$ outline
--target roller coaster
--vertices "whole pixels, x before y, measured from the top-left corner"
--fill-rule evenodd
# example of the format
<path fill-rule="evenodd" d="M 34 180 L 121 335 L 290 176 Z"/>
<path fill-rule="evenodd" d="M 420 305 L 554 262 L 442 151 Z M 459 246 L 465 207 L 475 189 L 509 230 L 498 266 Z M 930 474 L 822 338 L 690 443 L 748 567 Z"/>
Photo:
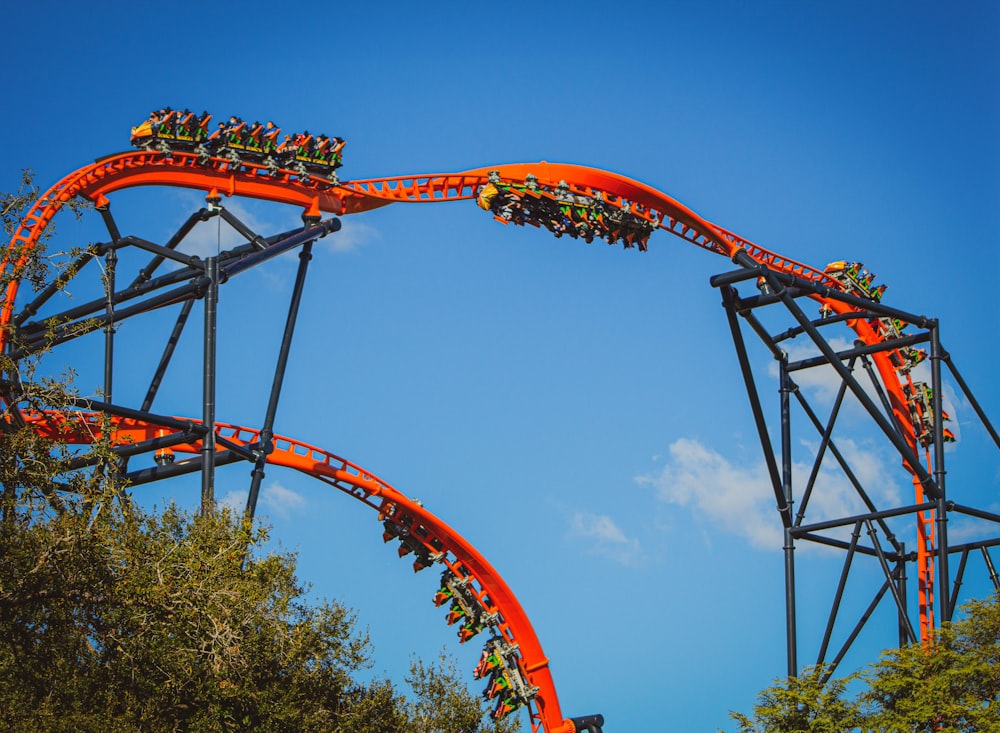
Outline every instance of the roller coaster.
<path fill-rule="evenodd" d="M 797 541 L 812 541 L 843 550 L 846 557 L 817 660 L 825 661 L 851 563 L 860 555 L 876 559 L 885 582 L 832 662 L 839 662 L 876 604 L 889 592 L 898 609 L 900 642 L 930 642 L 937 623 L 951 618 L 968 559 L 979 552 L 995 588 L 1000 586 L 988 549 L 1000 543 L 997 535 L 949 546 L 945 529 L 948 513 L 960 512 L 1000 527 L 1000 516 L 947 499 L 944 484 L 945 443 L 954 439 L 941 401 L 944 364 L 999 448 L 1000 438 L 941 343 L 938 322 L 885 304 L 883 286 L 857 262 L 835 262 L 820 270 L 786 258 L 712 223 L 664 193 L 625 176 L 584 166 L 543 162 L 489 166 L 460 172 L 340 181 L 342 139 L 302 134 L 278 144 L 274 123 L 247 125 L 234 117 L 210 133 L 210 115 L 160 110 L 131 130 L 134 150 L 106 156 L 63 177 L 35 202 L 12 237 L 2 263 L 5 289 L 0 315 L 0 348 L 16 363 L 92 333 L 104 331 L 102 399 L 80 398 L 67 410 L 35 410 L 23 405 L 17 372 L 2 375 L 3 428 L 25 426 L 63 444 L 84 445 L 110 437 L 122 479 L 130 486 L 187 474 L 201 474 L 203 511 L 213 507 L 216 467 L 243 461 L 253 466 L 245 513 L 253 518 L 266 466 L 281 466 L 302 472 L 356 499 L 377 512 L 384 540 L 412 561 L 414 572 L 438 566 L 441 579 L 433 600 L 463 643 L 484 633 L 487 639 L 473 676 L 486 682 L 484 693 L 498 719 L 527 708 L 532 731 L 599 733 L 604 723 L 602 715 L 563 716 L 547 658 L 524 610 L 498 571 L 460 534 L 426 507 L 368 471 L 324 449 L 274 433 L 276 411 L 313 243 L 340 230 L 339 218 L 397 203 L 473 202 L 501 223 L 542 228 L 554 236 L 603 241 L 646 252 L 652 233 L 664 232 L 734 262 L 738 269 L 710 278 L 722 297 L 785 537 L 785 604 L 789 675 L 798 671 L 793 548 Z M 295 249 L 301 254 L 267 407 L 260 428 L 218 422 L 215 413 L 217 303 L 220 286 L 236 275 Z M 851 469 L 833 438 L 836 414 L 850 390 L 898 456 L 913 485 L 913 502 L 880 509 Z M 168 308 L 179 309 L 141 405 L 119 404 L 114 394 L 115 328 L 121 322 Z M 110 196 L 138 186 L 180 187 L 205 192 L 207 201 L 163 245 L 121 231 L 112 213 Z M 151 410 L 193 305 L 204 301 L 203 415 L 189 419 Z M 30 295 L 21 286 L 55 216 L 77 197 L 92 203 L 108 232 L 109 240 L 83 249 Z M 823 456 L 831 455 L 849 479 L 866 511 L 834 520 L 806 523 L 806 512 Z M 746 323 L 780 364 L 780 448 L 775 451 L 740 323 Z M 266 236 L 254 231 L 222 204 L 226 197 L 250 197 L 302 208 L 303 227 Z M 792 496 L 791 400 L 795 398 L 822 441 L 802 496 Z M 793 373 L 823 365 L 833 367 L 843 382 L 834 408 L 824 424 L 794 384 Z M 197 223 L 217 218 L 227 222 L 246 241 L 209 258 L 183 253 L 183 241 Z M 103 295 L 70 308 L 56 307 L 56 294 L 69 283 L 95 276 Z M 754 314 L 759 308 L 783 308 L 793 325 L 773 335 Z M 896 516 L 916 520 L 916 552 L 908 551 L 888 523 Z M 780 344 L 801 335 L 814 345 L 817 356 L 791 363 Z M 127 248 L 147 257 L 125 286 L 117 254 Z M 853 330 L 855 347 L 837 352 L 824 334 L 835 324 Z M 918 629 L 909 620 L 905 566 L 915 563 Z M 819 305 L 818 317 L 809 317 L 799 303 L 801 298 Z M 913 370 L 926 360 L 930 363 L 929 384 Z M 866 387 L 853 373 L 858 364 L 872 380 Z M 961 558 L 956 575 L 948 570 L 951 555 Z M 850 541 L 829 531 L 853 529 Z M 858 539 L 865 528 L 871 541 Z"/>

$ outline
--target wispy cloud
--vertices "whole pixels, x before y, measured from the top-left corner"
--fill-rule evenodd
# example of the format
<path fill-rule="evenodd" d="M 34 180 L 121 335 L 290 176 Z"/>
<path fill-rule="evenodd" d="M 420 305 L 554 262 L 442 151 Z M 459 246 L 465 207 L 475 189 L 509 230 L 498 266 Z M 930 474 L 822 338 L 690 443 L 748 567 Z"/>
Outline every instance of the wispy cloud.
<path fill-rule="evenodd" d="M 658 499 L 664 503 L 687 507 L 702 518 L 717 524 L 722 531 L 745 537 L 756 547 L 780 547 L 782 538 L 777 517 L 773 509 L 775 503 L 772 489 L 763 466 L 743 467 L 735 466 L 717 452 L 692 439 L 682 438 L 669 445 L 667 462 L 658 472 L 637 476 L 635 480 L 639 486 L 653 489 Z"/>
<path fill-rule="evenodd" d="M 353 251 L 373 241 L 377 241 L 382 237 L 378 229 L 365 221 L 352 216 L 341 218 L 341 229 L 320 240 L 323 246 L 331 251 L 340 253 Z"/>
<path fill-rule="evenodd" d="M 738 466 L 716 451 L 693 439 L 683 437 L 670 445 L 665 465 L 657 471 L 638 476 L 634 479 L 640 487 L 652 489 L 658 499 L 664 503 L 688 508 L 695 516 L 729 534 L 744 537 L 755 547 L 773 549 L 782 545 L 782 531 L 775 507 L 777 502 L 763 461 Z M 808 522 L 851 515 L 865 506 L 842 471 L 827 458 L 820 472 L 807 511 Z M 897 502 L 899 493 L 892 475 L 879 454 L 848 439 L 842 439 L 836 444 L 864 489 L 877 502 Z M 811 469 L 811 463 L 797 462 L 792 466 L 799 492 Z M 815 454 L 816 445 L 801 444 L 810 454 Z"/>
<path fill-rule="evenodd" d="M 588 553 L 605 557 L 621 565 L 631 566 L 641 563 L 642 555 L 639 540 L 635 538 L 629 538 L 610 516 L 577 511 L 570 518 L 568 536 L 586 541 Z"/>
<path fill-rule="evenodd" d="M 277 516 L 283 519 L 288 519 L 294 514 L 300 513 L 306 506 L 306 501 L 303 496 L 277 482 L 274 482 L 266 486 L 262 487 L 258 499 L 257 515 L 262 513 Z M 247 491 L 232 490 L 227 493 L 217 502 L 221 505 L 230 507 L 234 512 L 244 512 L 247 500 Z"/>

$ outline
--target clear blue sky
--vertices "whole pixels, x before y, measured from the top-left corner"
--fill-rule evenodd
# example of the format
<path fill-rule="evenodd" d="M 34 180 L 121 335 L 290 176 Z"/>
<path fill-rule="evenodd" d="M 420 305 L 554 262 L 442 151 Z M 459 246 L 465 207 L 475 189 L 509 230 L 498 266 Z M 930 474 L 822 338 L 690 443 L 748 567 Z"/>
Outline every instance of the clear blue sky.
<path fill-rule="evenodd" d="M 793 259 L 819 266 L 836 259 L 861 260 L 889 285 L 885 302 L 942 319 L 944 343 L 995 421 L 1000 403 L 994 354 L 1000 190 L 1000 9 L 995 2 L 640 3 L 274 4 L 17 3 L 5 12 L 1 190 L 14 188 L 21 168 L 33 167 L 43 188 L 94 158 L 128 148 L 128 130 L 155 107 L 173 105 L 346 137 L 344 178 L 455 171 L 497 163 L 547 160 L 593 165 L 637 178 L 677 198 L 710 220 Z M 728 709 L 748 710 L 756 692 L 785 671 L 780 526 L 764 484 L 760 452 L 719 296 L 707 281 L 730 263 L 660 232 L 645 254 L 498 225 L 471 204 L 393 206 L 345 221 L 344 232 L 317 245 L 276 430 L 342 454 L 422 501 L 483 550 L 520 597 L 548 654 L 565 714 L 604 713 L 607 732 L 730 729 Z M 355 607 L 375 642 L 376 669 L 400 680 L 412 653 L 430 659 L 445 645 L 470 672 L 480 647 L 460 648 L 432 601 L 436 571 L 415 575 L 381 541 L 379 524 L 361 506 L 298 474 L 269 470 L 262 505 L 282 546 L 299 552 L 301 575 L 318 593 Z M 219 420 L 259 425 L 296 261 L 287 257 L 222 288 Z M 952 407 L 961 438 L 949 451 L 949 491 L 955 500 L 999 511 L 997 458 L 961 400 Z M 162 241 L 201 200 L 196 193 L 151 190 L 118 194 L 111 202 L 124 230 Z M 840 558 L 803 550 L 800 554 L 802 662 L 814 655 Z M 848 445 L 874 493 L 908 495 L 906 476 L 857 414 L 848 416 Z M 120 393 L 143 390 L 159 336 L 124 326 L 119 338 L 136 352 L 134 374 L 120 370 Z M 242 200 L 231 205 L 267 233 L 294 225 L 299 212 Z M 158 410 L 199 416 L 200 382 L 171 379 Z M 864 665 L 892 635 L 893 613 L 882 612 L 846 667 Z M 152 505 L 171 495 L 192 504 L 199 487 L 181 482 L 142 489 Z M 247 491 L 247 470 L 219 471 L 219 494 Z M 763 379 L 768 408 L 776 406 L 776 383 Z M 213 229 L 194 237 L 206 247 L 216 243 Z M 91 364 L 76 364 L 85 391 Z M 188 363 L 200 364 L 193 331 Z M 821 382 L 810 393 L 823 404 Z"/>

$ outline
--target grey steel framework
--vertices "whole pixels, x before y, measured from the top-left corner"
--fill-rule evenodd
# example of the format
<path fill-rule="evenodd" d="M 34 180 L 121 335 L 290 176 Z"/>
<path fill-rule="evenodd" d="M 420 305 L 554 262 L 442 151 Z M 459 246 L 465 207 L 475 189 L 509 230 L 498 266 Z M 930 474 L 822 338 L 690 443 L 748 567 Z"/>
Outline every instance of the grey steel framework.
<path fill-rule="evenodd" d="M 340 230 L 341 221 L 304 215 L 301 228 L 264 238 L 221 205 L 221 199 L 209 196 L 206 207 L 192 214 L 163 246 L 135 236 L 122 236 L 108 205 L 98 208 L 111 240 L 89 247 L 12 319 L 15 329 L 10 356 L 16 361 L 95 331 L 104 330 L 102 400 L 78 399 L 71 406 L 179 430 L 174 435 L 113 447 L 119 459 L 115 469 L 130 487 L 183 474 L 201 472 L 201 511 L 213 510 L 215 467 L 243 460 L 253 465 L 245 514 L 253 518 L 268 453 L 272 452 L 273 427 L 314 240 Z M 256 445 L 242 446 L 217 434 L 215 410 L 218 299 L 220 286 L 236 275 L 298 247 L 300 259 L 273 376 L 269 399 Z M 176 304 L 181 306 L 141 405 L 131 406 L 114 403 L 115 330 L 119 322 Z M 202 423 L 194 423 L 150 412 L 196 300 L 204 300 L 202 390 Z M 103 297 L 34 320 L 64 284 L 92 260 L 103 258 Z M 179 253 L 177 248 L 197 223 L 220 217 L 247 242 L 206 258 Z M 119 251 L 127 246 L 150 253 L 150 258 L 125 288 L 119 286 Z M 202 446 L 199 456 L 174 463 L 170 446 L 200 441 Z M 9 410 L 17 410 L 16 375 L 10 375 L 3 383 L 4 397 Z M 129 458 L 153 452 L 157 466 L 128 471 Z M 156 276 L 158 269 L 167 261 L 175 262 L 176 270 Z M 80 459 L 69 467 L 78 469 L 98 459 Z"/>
<path fill-rule="evenodd" d="M 998 448 L 1000 438 L 946 350 L 941 346 L 939 321 L 857 297 L 761 266 L 741 252 L 734 259 L 742 269 L 714 276 L 710 283 L 720 290 L 784 534 L 785 611 L 788 676 L 799 673 L 798 657 L 795 544 L 810 541 L 845 552 L 815 663 L 829 665 L 828 675 L 833 673 L 877 607 L 888 594 L 898 611 L 898 645 L 918 641 L 907 604 L 907 564 L 918 559 L 892 531 L 889 520 L 899 517 L 914 519 L 919 511 L 936 511 L 936 619 L 951 621 L 971 555 L 979 555 L 994 589 L 1000 590 L 1000 581 L 988 548 L 1000 545 L 1000 515 L 950 500 L 946 492 L 942 392 L 942 362 Z M 848 389 L 855 396 L 889 444 L 924 487 L 927 502 L 878 506 L 833 438 L 834 430 Z M 933 476 L 926 470 L 902 436 L 869 357 L 874 353 L 929 342 L 934 427 Z M 866 511 L 809 523 L 807 515 L 821 469 L 828 457 L 839 467 Z M 855 558 L 860 556 L 878 564 L 882 581 L 838 648 L 830 656 L 832 639 Z M 855 344 L 854 348 L 837 351 L 826 336 L 827 328 L 851 318 L 896 318 L 918 328 L 920 332 L 875 345 Z M 744 325 L 756 335 L 777 362 L 779 374 L 779 424 L 777 441 L 772 440 L 744 336 Z M 842 380 L 828 417 L 823 421 L 793 379 L 795 373 L 824 366 L 832 367 Z M 805 482 L 793 475 L 793 405 L 798 405 L 801 430 L 815 430 L 820 439 Z M 947 518 L 955 513 L 986 520 L 984 536 L 974 541 L 948 544 Z M 839 300 L 861 310 L 848 314 L 809 319 L 799 300 L 814 295 Z M 814 357 L 791 362 L 781 345 L 804 335 L 820 353 Z M 758 316 L 759 309 L 769 309 L 768 318 L 791 324 L 784 330 L 772 334 Z M 752 294 L 742 298 L 736 286 L 748 284 Z M 951 574 L 950 559 L 958 556 L 957 572 Z M 856 375 L 858 369 L 870 383 L 867 389 Z"/>

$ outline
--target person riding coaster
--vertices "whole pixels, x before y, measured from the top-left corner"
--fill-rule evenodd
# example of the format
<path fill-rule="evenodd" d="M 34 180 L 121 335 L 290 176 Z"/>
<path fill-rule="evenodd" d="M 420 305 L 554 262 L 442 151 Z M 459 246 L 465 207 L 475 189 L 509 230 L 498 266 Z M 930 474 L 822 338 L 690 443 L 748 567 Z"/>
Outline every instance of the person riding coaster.
<path fill-rule="evenodd" d="M 167 107 L 152 111 L 148 118 L 131 129 L 130 143 L 135 147 L 150 151 L 158 151 L 169 157 L 175 150 L 196 153 L 200 164 L 208 165 L 213 158 L 222 158 L 229 162 L 231 170 L 241 170 L 245 162 L 263 164 L 271 176 L 278 176 L 283 168 L 298 174 L 300 182 L 307 182 L 312 175 L 334 184 L 339 183 L 334 171 L 342 165 L 342 152 L 345 142 L 342 138 L 322 135 L 314 139 L 307 131 L 293 136 L 286 135 L 283 144 L 278 142 L 281 129 L 273 122 L 248 124 L 234 114 L 210 133 L 209 124 L 212 116 L 206 111 L 199 116 L 186 109 L 182 113 Z"/>

